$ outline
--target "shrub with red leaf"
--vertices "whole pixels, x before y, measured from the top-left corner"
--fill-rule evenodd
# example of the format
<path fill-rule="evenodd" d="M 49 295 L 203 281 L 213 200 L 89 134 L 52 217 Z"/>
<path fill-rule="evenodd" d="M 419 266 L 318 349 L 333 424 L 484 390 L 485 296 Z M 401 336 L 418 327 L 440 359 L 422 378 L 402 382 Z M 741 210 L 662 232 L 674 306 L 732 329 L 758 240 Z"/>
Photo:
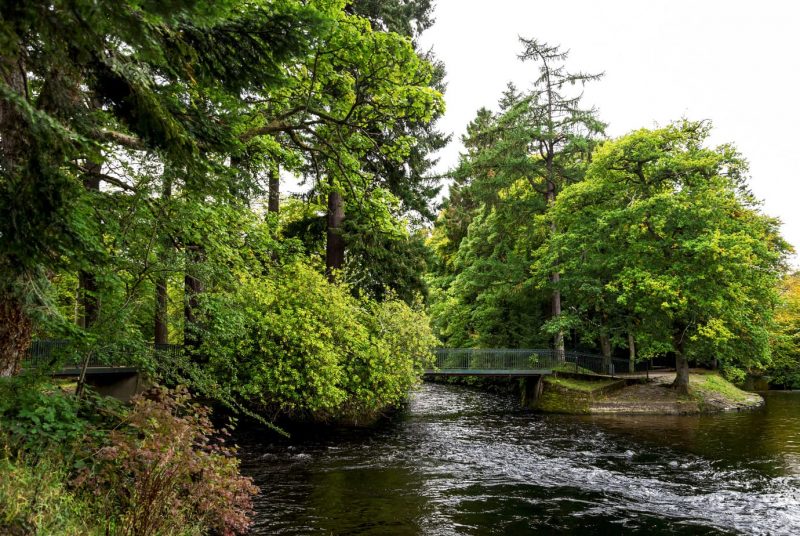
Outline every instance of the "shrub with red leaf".
<path fill-rule="evenodd" d="M 109 507 L 120 514 L 115 533 L 134 536 L 214 532 L 225 535 L 244 533 L 249 527 L 252 510 L 252 497 L 259 491 L 249 478 L 240 475 L 235 449 L 224 444 L 227 429 L 215 430 L 210 418 L 210 409 L 192 401 L 187 390 L 180 387 L 174 390 L 158 387 L 135 398 L 126 424 L 110 433 L 108 444 L 99 450 L 91 477 L 83 480 L 82 486 L 92 486 L 95 493 L 103 493 L 110 501 Z"/>

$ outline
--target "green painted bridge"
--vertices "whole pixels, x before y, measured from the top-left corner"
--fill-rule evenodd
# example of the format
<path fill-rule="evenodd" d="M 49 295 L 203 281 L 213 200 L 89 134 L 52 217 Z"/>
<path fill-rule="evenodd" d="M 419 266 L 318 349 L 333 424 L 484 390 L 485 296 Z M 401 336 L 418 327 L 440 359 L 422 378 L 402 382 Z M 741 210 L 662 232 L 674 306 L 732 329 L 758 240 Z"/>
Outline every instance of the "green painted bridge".
<path fill-rule="evenodd" d="M 593 374 L 612 376 L 621 373 L 633 372 L 628 360 L 604 357 L 599 355 L 568 350 L 558 351 L 551 349 L 487 349 L 465 348 L 441 348 L 434 350 L 435 360 L 433 367 L 425 371 L 425 376 L 489 376 L 520 377 L 550 375 L 554 372 L 567 372 Z"/>
<path fill-rule="evenodd" d="M 553 349 L 488 349 L 466 348 L 439 348 L 434 350 L 435 360 L 432 367 L 424 371 L 426 376 L 493 376 L 518 377 L 550 375 L 554 372 L 566 372 L 596 374 L 611 376 L 621 373 L 631 372 L 629 362 L 623 359 L 607 358 L 594 354 L 567 350 L 559 352 Z M 129 348 L 112 345 L 96 348 L 87 363 L 84 356 L 72 345 L 66 341 L 33 341 L 23 367 L 29 369 L 39 368 L 53 370 L 56 364 L 54 376 L 78 376 L 86 363 L 86 374 L 93 376 L 130 375 L 138 372 L 131 360 L 131 356 L 142 352 L 157 353 L 160 360 L 177 357 L 183 352 L 179 345 L 146 345 L 142 348 Z"/>
<path fill-rule="evenodd" d="M 142 347 L 136 347 L 114 344 L 98 345 L 88 354 L 81 352 L 80 348 L 68 341 L 62 340 L 33 340 L 30 346 L 27 355 L 22 364 L 23 369 L 33 370 L 38 369 L 52 370 L 52 375 L 65 377 L 79 376 L 85 364 L 88 375 L 128 374 L 137 373 L 138 369 L 132 360 L 132 356 L 145 352 L 151 355 L 158 354 L 161 359 L 178 356 L 183 349 L 178 345 L 164 345 L 146 344 Z"/>
<path fill-rule="evenodd" d="M 149 344 L 139 348 L 111 343 L 96 346 L 90 351 L 83 350 L 68 341 L 58 340 L 34 340 L 31 344 L 27 355 L 22 364 L 22 369 L 30 371 L 43 370 L 52 376 L 61 378 L 78 377 L 85 371 L 85 381 L 99 393 L 126 401 L 148 385 L 132 357 L 145 352 L 160 359 L 166 359 L 179 356 L 182 350 L 179 346 Z"/>

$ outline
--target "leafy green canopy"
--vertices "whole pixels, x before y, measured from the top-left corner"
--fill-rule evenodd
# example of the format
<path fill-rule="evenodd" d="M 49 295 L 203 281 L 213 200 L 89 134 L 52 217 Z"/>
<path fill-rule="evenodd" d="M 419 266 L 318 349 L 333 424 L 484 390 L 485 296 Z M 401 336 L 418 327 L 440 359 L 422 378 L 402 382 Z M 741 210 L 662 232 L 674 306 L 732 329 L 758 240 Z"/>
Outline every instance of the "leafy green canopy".
<path fill-rule="evenodd" d="M 714 148 L 705 147 L 710 128 L 708 124 L 683 121 L 658 130 L 639 130 L 604 145 L 596 151 L 584 181 L 564 189 L 549 215 L 557 231 L 540 251 L 535 268 L 540 275 L 557 267 L 562 274 L 558 287 L 568 299 L 565 313 L 548 324 L 551 331 L 575 326 L 588 336 L 596 336 L 599 330 L 633 331 L 644 356 L 674 351 L 706 364 L 715 359 L 730 367 L 748 367 L 769 362 L 769 330 L 776 301 L 776 289 L 788 246 L 778 235 L 778 221 L 763 215 L 752 195 L 745 189 L 746 163 L 729 144 Z"/>
<path fill-rule="evenodd" d="M 0 212 L 9 217 L 0 219 L 0 374 L 14 374 L 34 329 L 26 316 L 37 314 L 35 329 L 39 337 L 69 336 L 80 343 L 82 355 L 106 355 L 117 349 L 142 369 L 174 379 L 172 370 L 147 351 L 147 343 L 167 330 L 170 343 L 198 343 L 187 370 L 194 387 L 206 394 L 235 393 L 250 407 L 333 416 L 375 412 L 402 399 L 435 342 L 420 311 L 397 303 L 391 287 L 410 304 L 424 287 L 417 272 L 424 256 L 419 238 L 410 234 L 405 214 L 423 211 L 433 192 L 425 178 L 431 120 L 444 111 L 436 80 L 442 71 L 415 49 L 411 37 L 427 25 L 430 3 L 346 6 L 344 0 L 98 2 L 94 1 L 2 3 L 0 25 Z M 347 269 L 354 287 L 325 284 L 313 251 L 306 258 L 275 216 L 262 217 L 263 175 L 281 169 L 314 180 L 314 197 L 336 191 L 344 197 L 349 217 L 343 230 L 352 249 Z M 293 371 L 288 376 L 272 377 L 255 366 L 258 359 L 275 364 L 274 371 Z M 239 369 L 253 375 L 231 378 L 226 365 L 251 356 Z M 356 285 L 386 303 L 356 297 Z M 305 381 L 307 361 L 321 364 Z M 234 344 L 225 335 L 244 326 Z M 4 327 L 13 324 L 24 327 L 11 336 Z M 290 303 L 298 303 L 299 317 L 290 314 Z M 16 349 L 7 367 L 5 348 Z M 291 345 L 282 339 L 294 330 Z"/>
<path fill-rule="evenodd" d="M 80 197 L 83 159 L 102 160 L 101 145 L 108 142 L 162 151 L 163 156 L 187 166 L 202 163 L 201 150 L 227 147 L 232 143 L 226 123 L 232 99 L 239 92 L 284 83 L 286 74 L 283 65 L 307 47 L 320 18 L 316 7 L 295 2 L 88 2 L 4 2 L 0 19 L 0 95 L 3 111 L 0 115 L 0 133 L 5 149 L 0 160 L 0 197 L 2 245 L 0 261 L 7 271 L 30 270 L 43 263 L 52 264 L 96 249 Z"/>
<path fill-rule="evenodd" d="M 510 83 L 501 97 L 497 114 L 482 108 L 469 125 L 463 141 L 466 149 L 453 173 L 454 184 L 430 241 L 440 260 L 430 280 L 434 321 L 441 336 L 450 344 L 476 346 L 540 346 L 549 344 L 540 328 L 547 316 L 546 307 L 549 301 L 552 315 L 559 299 L 557 292 L 545 293 L 543 285 L 531 284 L 533 255 L 549 231 L 541 217 L 563 187 L 582 179 L 592 151 L 604 129 L 594 109 L 581 105 L 582 95 L 572 87 L 598 79 L 599 75 L 568 72 L 564 65 L 567 55 L 558 48 L 532 40 L 520 39 L 524 49 L 519 59 L 536 62 L 539 72 L 531 90 L 521 93 Z"/>
<path fill-rule="evenodd" d="M 795 273 L 786 277 L 780 287 L 781 299 L 775 314 L 775 324 L 771 342 L 773 350 L 772 362 L 766 367 L 766 372 L 772 384 L 795 389 L 800 388 L 800 275 Z"/>

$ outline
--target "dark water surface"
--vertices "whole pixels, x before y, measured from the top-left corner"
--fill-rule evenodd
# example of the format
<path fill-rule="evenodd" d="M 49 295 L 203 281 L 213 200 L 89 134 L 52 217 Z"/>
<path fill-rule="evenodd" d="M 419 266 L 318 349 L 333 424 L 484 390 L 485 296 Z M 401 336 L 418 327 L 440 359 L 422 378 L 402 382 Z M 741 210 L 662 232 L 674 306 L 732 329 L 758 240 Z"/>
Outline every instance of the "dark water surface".
<path fill-rule="evenodd" d="M 257 500 L 255 534 L 481 535 L 486 534 L 773 534 L 800 535 L 800 393 L 767 392 L 765 409 L 752 412 L 696 417 L 583 417 L 534 414 L 520 409 L 515 399 L 454 386 L 423 384 L 413 396 L 407 410 L 376 430 L 342 432 L 324 437 L 271 443 L 252 436 L 240 438 L 244 472 L 253 476 L 264 492 Z"/>

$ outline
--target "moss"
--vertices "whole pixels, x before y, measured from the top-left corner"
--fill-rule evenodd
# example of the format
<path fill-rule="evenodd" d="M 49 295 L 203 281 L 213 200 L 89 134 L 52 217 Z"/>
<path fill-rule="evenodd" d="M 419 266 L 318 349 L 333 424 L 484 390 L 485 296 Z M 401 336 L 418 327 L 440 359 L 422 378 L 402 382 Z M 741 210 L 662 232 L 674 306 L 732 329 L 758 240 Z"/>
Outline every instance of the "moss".
<path fill-rule="evenodd" d="M 545 378 L 545 384 L 557 385 L 565 389 L 589 393 L 601 390 L 617 382 L 617 380 L 611 379 L 585 380 L 583 379 L 552 376 Z"/>
<path fill-rule="evenodd" d="M 590 401 L 587 396 L 578 394 L 573 391 L 562 391 L 558 388 L 554 389 L 546 387 L 539 399 L 534 407 L 540 411 L 550 413 L 579 414 L 584 414 L 589 413 Z"/>
<path fill-rule="evenodd" d="M 690 377 L 690 387 L 695 391 L 694 395 L 699 398 L 706 399 L 711 395 L 717 395 L 726 399 L 733 403 L 741 403 L 746 402 L 752 399 L 752 395 L 740 389 L 722 377 L 716 374 L 692 374 Z"/>
<path fill-rule="evenodd" d="M 541 395 L 534 406 L 537 410 L 549 413 L 582 414 L 589 413 L 591 398 L 590 394 L 595 389 L 594 382 L 584 380 L 551 376 L 543 378 L 544 386 Z"/>
<path fill-rule="evenodd" d="M 560 363 L 551 369 L 555 372 L 565 372 L 569 373 L 582 374 L 592 376 L 596 376 L 597 374 L 591 370 L 583 367 L 577 366 L 571 363 Z"/>

